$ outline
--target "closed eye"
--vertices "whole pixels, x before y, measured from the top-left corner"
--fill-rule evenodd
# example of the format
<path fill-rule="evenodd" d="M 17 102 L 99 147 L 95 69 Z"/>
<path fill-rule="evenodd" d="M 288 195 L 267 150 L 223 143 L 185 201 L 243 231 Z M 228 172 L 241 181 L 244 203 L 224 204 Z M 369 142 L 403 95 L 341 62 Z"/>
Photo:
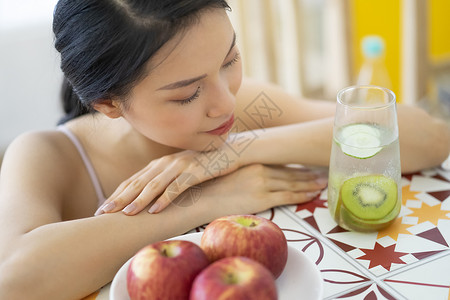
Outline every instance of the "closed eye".
<path fill-rule="evenodd" d="M 240 60 L 240 54 L 238 51 L 233 58 L 233 59 L 228 62 L 222 66 L 225 69 L 230 67 Z"/>
<path fill-rule="evenodd" d="M 185 105 L 193 101 L 199 97 L 200 93 L 200 87 L 198 87 L 195 93 L 191 96 L 185 99 L 179 100 L 173 100 L 175 101 L 180 105 Z"/>

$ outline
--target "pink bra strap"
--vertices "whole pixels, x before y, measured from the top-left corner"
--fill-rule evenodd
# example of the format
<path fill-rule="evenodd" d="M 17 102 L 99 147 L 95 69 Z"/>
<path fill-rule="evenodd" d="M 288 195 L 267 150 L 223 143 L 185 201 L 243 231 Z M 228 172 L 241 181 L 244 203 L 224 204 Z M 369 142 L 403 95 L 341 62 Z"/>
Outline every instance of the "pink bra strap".
<path fill-rule="evenodd" d="M 78 151 L 87 170 L 90 177 L 96 193 L 99 203 L 99 207 L 106 199 L 102 190 L 101 185 L 96 173 L 90 160 L 86 153 L 86 152 L 78 138 L 64 125 L 60 125 L 56 128 L 65 134 L 72 142 Z"/>

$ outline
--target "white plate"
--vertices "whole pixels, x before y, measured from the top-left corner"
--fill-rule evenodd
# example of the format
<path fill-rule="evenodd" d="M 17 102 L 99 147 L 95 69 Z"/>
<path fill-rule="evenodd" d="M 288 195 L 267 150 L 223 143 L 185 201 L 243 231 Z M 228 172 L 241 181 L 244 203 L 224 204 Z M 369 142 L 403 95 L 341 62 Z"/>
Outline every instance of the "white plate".
<path fill-rule="evenodd" d="M 288 258 L 286 266 L 276 283 L 280 300 L 299 299 L 322 299 L 323 291 L 323 287 L 321 275 L 315 264 L 302 252 L 289 245 L 288 250 Z M 119 270 L 112 281 L 110 292 L 110 300 L 130 300 L 127 290 L 126 279 L 127 270 L 131 260 L 130 258 Z M 179 236 L 171 239 L 187 240 L 195 243 L 199 245 L 201 240 L 202 232 Z"/>

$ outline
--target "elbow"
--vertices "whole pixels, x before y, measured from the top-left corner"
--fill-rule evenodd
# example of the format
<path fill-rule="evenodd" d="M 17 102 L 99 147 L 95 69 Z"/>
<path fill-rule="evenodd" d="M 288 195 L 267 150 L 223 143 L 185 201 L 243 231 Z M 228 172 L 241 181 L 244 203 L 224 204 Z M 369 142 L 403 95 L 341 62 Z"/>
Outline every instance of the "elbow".
<path fill-rule="evenodd" d="M 433 161 L 434 165 L 439 165 L 443 163 L 449 156 L 450 152 L 450 128 L 447 123 L 440 120 L 436 120 L 434 126 L 434 130 L 436 133 L 433 143 L 430 148 L 432 155 L 435 160 Z"/>
<path fill-rule="evenodd" d="M 442 120 L 434 119 L 426 129 L 421 134 L 416 132 L 419 136 L 413 143 L 406 143 L 401 146 L 401 157 L 402 173 L 413 173 L 425 169 L 439 166 L 449 157 L 450 151 L 450 127 L 444 122 Z M 413 131 L 411 134 L 415 134 Z"/>

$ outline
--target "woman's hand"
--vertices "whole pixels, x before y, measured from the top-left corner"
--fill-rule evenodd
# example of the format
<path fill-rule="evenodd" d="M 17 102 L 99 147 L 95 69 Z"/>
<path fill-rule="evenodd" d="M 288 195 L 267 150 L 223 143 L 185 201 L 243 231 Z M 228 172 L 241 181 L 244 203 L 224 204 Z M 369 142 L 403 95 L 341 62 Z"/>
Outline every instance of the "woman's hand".
<path fill-rule="evenodd" d="M 134 215 L 140 212 L 156 199 L 148 212 L 155 213 L 162 211 L 167 206 L 184 191 L 190 187 L 219 176 L 227 174 L 235 170 L 240 166 L 239 157 L 228 142 L 218 148 L 205 152 L 200 152 L 187 150 L 162 157 L 152 161 L 144 168 L 120 184 L 113 194 L 100 206 L 94 215 L 116 212 L 123 209 L 123 212 L 128 215 Z"/>
<path fill-rule="evenodd" d="M 197 187 L 194 187 L 196 191 L 190 195 L 187 190 L 180 198 L 184 198 L 182 203 L 174 202 L 178 205 L 183 206 L 191 205 L 197 201 L 201 204 L 211 220 L 224 215 L 237 214 L 251 214 L 260 212 L 277 206 L 295 204 L 301 203 L 309 201 L 318 196 L 323 189 L 327 187 L 327 173 L 323 171 L 295 167 L 269 166 L 258 164 L 253 164 L 241 168 L 227 175 L 204 183 Z M 188 197 L 195 197 L 196 194 L 198 198 L 191 199 Z"/>

